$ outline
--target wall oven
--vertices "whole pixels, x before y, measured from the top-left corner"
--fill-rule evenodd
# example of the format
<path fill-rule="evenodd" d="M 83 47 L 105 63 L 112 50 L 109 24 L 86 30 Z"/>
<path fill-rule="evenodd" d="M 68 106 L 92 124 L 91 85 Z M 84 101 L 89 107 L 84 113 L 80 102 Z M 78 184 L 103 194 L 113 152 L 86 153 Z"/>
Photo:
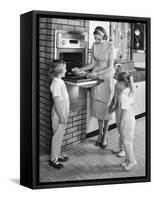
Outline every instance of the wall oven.
<path fill-rule="evenodd" d="M 71 82 L 75 82 L 86 81 L 86 77 L 84 80 L 78 77 L 75 77 L 75 75 L 72 71 L 73 67 L 77 67 L 81 68 L 87 64 L 88 42 L 88 33 L 85 32 L 81 33 L 75 32 L 71 32 L 60 30 L 56 30 L 55 35 L 55 59 L 61 59 L 65 61 L 66 63 L 67 72 L 66 72 L 64 80 L 67 81 Z M 72 109 L 86 107 L 86 100 L 87 98 L 85 89 L 70 84 L 66 84 L 70 99 L 70 109 Z"/>
<path fill-rule="evenodd" d="M 72 68 L 77 67 L 81 68 L 87 64 L 87 60 L 88 44 L 88 33 L 85 32 L 81 33 L 75 32 L 71 32 L 60 30 L 56 30 L 55 35 L 55 59 L 61 59 L 65 61 L 66 63 L 67 70 L 66 77 L 70 76 L 72 71 Z"/>

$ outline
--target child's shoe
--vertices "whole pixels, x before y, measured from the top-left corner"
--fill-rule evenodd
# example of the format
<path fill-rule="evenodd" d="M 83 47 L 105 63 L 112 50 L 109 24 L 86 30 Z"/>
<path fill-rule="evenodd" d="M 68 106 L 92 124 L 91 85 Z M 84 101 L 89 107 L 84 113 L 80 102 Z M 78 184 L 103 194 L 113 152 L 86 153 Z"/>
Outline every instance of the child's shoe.
<path fill-rule="evenodd" d="M 123 168 L 127 171 L 130 171 L 137 163 L 137 161 L 133 161 L 135 162 L 130 162 Z"/>
<path fill-rule="evenodd" d="M 123 168 L 124 167 L 127 166 L 128 162 L 126 161 L 120 164 Z"/>
<path fill-rule="evenodd" d="M 122 150 L 116 155 L 119 157 L 125 157 L 125 155 L 126 155 L 124 150 Z"/>
<path fill-rule="evenodd" d="M 63 162 L 69 161 L 67 160 L 70 159 L 66 156 L 63 156 L 61 154 L 58 158 L 58 161 Z"/>
<path fill-rule="evenodd" d="M 112 150 L 113 151 L 111 152 L 116 154 L 120 152 L 122 150 L 120 148 L 116 148 Z"/>
<path fill-rule="evenodd" d="M 51 166 L 57 169 L 60 169 L 64 167 L 63 164 L 60 163 L 56 160 L 53 161 L 49 160 L 49 166 Z"/>

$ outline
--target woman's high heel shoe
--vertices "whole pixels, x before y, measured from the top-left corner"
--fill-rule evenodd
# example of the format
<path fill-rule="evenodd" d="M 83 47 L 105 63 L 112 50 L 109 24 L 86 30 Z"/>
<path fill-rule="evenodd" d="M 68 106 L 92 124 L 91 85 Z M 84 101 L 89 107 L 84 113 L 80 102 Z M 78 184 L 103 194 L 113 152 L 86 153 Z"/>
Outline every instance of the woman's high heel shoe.
<path fill-rule="evenodd" d="M 96 140 L 95 146 L 99 146 L 99 147 L 103 144 L 101 142 L 97 142 Z"/>
<path fill-rule="evenodd" d="M 102 149 L 106 149 L 107 148 L 107 144 L 102 144 L 101 147 Z"/>
<path fill-rule="evenodd" d="M 104 140 L 104 136 L 102 139 L 101 147 L 102 149 L 106 149 L 108 144 L 108 138 L 106 138 L 106 144 L 103 144 Z"/>

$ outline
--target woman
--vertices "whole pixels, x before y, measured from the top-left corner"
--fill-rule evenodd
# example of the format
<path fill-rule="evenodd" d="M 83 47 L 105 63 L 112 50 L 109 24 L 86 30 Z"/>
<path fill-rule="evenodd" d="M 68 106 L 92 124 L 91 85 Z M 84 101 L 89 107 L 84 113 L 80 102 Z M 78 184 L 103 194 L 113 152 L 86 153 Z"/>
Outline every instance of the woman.
<path fill-rule="evenodd" d="M 114 72 L 113 62 L 114 60 L 114 52 L 112 44 L 108 41 L 107 40 L 108 37 L 106 31 L 103 27 L 99 26 L 97 27 L 96 27 L 93 34 L 94 34 L 95 41 L 92 47 L 91 63 L 88 65 L 84 67 L 80 68 L 74 68 L 74 71 L 80 71 L 93 69 L 92 70 L 89 74 L 88 72 L 88 77 L 93 78 L 97 78 L 105 81 L 100 81 L 100 84 L 99 84 L 91 89 L 92 107 L 92 116 L 98 119 L 99 130 L 99 134 L 98 138 L 96 142 L 96 145 L 101 147 L 104 148 L 107 146 L 107 133 L 108 129 L 109 121 L 112 117 L 112 114 L 109 113 L 108 108 L 110 104 L 114 91 L 114 78 L 113 80 Z M 104 129 L 103 127 L 104 124 Z"/>

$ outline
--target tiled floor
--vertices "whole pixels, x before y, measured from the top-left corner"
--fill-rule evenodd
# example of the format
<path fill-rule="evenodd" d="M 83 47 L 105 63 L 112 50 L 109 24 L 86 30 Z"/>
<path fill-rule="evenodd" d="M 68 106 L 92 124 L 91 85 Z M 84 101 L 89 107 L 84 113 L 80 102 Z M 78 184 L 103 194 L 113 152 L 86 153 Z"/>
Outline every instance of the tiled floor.
<path fill-rule="evenodd" d="M 115 129 L 109 131 L 109 144 L 107 149 L 105 150 L 99 148 L 94 145 L 97 137 L 90 138 L 85 140 L 85 141 L 75 145 L 71 147 L 64 147 L 63 152 L 69 156 L 69 161 L 65 163 L 65 167 L 59 170 L 53 168 L 48 165 L 49 155 L 44 155 L 40 157 L 40 182 L 45 182 L 68 181 L 77 180 L 100 179 L 112 178 L 123 177 L 130 177 L 145 176 L 145 119 L 144 117 L 137 120 L 135 133 L 134 144 L 134 150 L 137 162 L 137 164 L 130 172 L 126 172 L 119 164 L 123 162 L 124 158 L 120 158 L 111 152 L 112 148 L 117 146 L 118 139 L 117 130 Z"/>

